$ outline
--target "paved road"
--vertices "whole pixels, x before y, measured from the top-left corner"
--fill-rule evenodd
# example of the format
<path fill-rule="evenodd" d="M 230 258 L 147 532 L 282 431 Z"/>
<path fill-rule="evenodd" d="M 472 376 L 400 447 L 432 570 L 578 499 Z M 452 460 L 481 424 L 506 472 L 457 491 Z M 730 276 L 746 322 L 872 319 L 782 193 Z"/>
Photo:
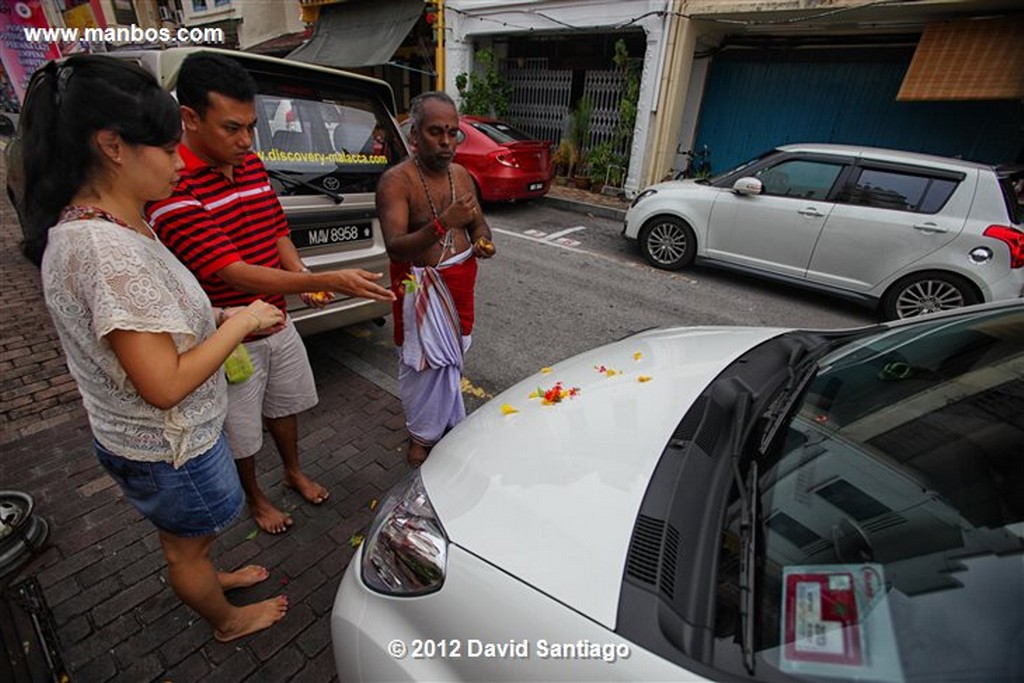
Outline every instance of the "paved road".
<path fill-rule="evenodd" d="M 869 324 L 875 319 L 871 311 L 819 295 L 705 267 L 670 273 L 647 267 L 632 244 L 620 236 L 621 222 L 557 209 L 539 203 L 488 206 L 487 215 L 499 249 L 499 257 L 481 263 L 478 290 L 477 318 L 465 375 L 470 384 L 467 404 L 471 409 L 481 404 L 481 397 L 496 394 L 544 366 L 591 348 L 648 328 L 678 325 L 763 325 L 793 327 L 834 328 Z M 396 365 L 390 319 L 383 328 L 368 323 L 308 339 L 312 354 L 327 354 L 363 371 L 385 389 L 393 392 Z"/>

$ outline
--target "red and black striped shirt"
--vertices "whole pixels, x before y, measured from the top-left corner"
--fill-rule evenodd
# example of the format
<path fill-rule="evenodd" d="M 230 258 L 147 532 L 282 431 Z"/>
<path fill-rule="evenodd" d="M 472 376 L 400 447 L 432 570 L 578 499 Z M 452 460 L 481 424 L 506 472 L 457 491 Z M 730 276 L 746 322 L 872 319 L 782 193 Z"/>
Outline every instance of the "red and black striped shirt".
<path fill-rule="evenodd" d="M 183 144 L 178 149 L 185 165 L 175 191 L 169 198 L 148 204 L 146 212 L 149 221 L 162 242 L 195 274 L 215 307 L 244 306 L 259 298 L 286 310 L 284 295 L 247 293 L 230 288 L 217 274 L 222 268 L 238 261 L 273 268 L 281 268 L 277 243 L 280 238 L 289 236 L 289 228 L 281 205 L 269 182 L 264 166 L 256 154 L 250 153 L 240 165 L 234 167 L 232 180 L 197 156 Z"/>

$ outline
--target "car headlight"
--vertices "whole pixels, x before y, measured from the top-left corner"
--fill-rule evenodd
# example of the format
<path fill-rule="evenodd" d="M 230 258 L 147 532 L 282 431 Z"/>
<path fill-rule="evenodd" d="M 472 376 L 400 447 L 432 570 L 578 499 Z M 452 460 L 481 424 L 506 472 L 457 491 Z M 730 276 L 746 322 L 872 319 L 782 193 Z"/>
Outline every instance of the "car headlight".
<path fill-rule="evenodd" d="M 630 205 L 630 209 L 634 207 L 642 200 L 647 197 L 657 193 L 657 189 L 646 189 L 638 194 L 633 200 Z"/>
<path fill-rule="evenodd" d="M 381 504 L 364 543 L 361 569 L 363 582 L 373 590 L 390 595 L 420 595 L 438 590 L 443 585 L 446 569 L 448 539 L 427 496 L 417 469 L 408 478 L 391 489 Z"/>

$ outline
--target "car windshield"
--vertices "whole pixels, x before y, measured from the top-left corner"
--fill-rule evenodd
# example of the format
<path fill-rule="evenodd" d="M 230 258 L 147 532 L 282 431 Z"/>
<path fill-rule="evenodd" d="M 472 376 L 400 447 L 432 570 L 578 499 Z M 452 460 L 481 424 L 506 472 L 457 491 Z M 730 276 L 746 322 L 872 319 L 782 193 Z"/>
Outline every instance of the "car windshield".
<path fill-rule="evenodd" d="M 778 150 L 773 149 L 765 152 L 754 158 L 744 162 L 723 172 L 714 175 L 706 180 L 706 183 L 718 186 L 723 182 L 729 185 L 743 175 L 743 171 L 771 155 L 777 154 Z"/>
<path fill-rule="evenodd" d="M 281 194 L 315 194 L 319 185 L 336 192 L 372 191 L 380 174 L 406 156 L 405 148 L 386 109 L 374 99 L 362 93 L 258 81 L 259 89 L 256 99 L 258 118 L 253 148 L 275 178 L 276 190 Z M 283 182 L 289 177 L 297 182 Z"/>
<path fill-rule="evenodd" d="M 1007 681 L 1024 679 L 1024 435 L 1024 307 L 1018 306 L 902 326 L 848 343 L 821 359 L 818 371 L 772 449 L 759 460 L 759 553 L 754 580 L 756 675 L 814 681 Z M 741 499 L 735 490 L 728 504 L 721 542 L 716 600 L 716 662 L 742 676 L 735 644 L 741 631 L 739 562 Z"/>

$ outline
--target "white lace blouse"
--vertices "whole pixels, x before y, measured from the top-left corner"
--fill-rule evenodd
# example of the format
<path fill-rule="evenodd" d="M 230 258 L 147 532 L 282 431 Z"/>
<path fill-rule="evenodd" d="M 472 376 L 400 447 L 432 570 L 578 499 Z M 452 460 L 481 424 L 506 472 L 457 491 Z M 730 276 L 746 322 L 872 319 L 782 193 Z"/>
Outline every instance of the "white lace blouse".
<path fill-rule="evenodd" d="M 222 372 L 217 372 L 175 407 L 165 411 L 145 402 L 128 378 L 104 336 L 114 330 L 170 333 L 180 354 L 216 331 L 210 301 L 192 274 L 159 241 L 99 217 L 61 221 L 50 230 L 42 267 L 43 287 L 48 308 L 53 316 L 71 374 L 79 387 L 94 436 L 107 449 L 130 460 L 170 462 L 175 468 L 212 447 L 221 433 L 227 406 L 226 383 Z"/>

